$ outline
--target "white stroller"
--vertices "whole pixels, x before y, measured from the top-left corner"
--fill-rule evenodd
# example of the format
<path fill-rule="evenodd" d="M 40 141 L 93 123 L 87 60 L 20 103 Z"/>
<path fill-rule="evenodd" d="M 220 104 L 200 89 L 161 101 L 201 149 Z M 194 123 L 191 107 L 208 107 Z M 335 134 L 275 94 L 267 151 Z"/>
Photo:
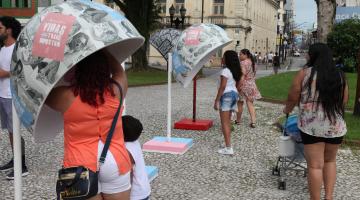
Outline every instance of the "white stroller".
<path fill-rule="evenodd" d="M 277 159 L 276 165 L 272 168 L 272 174 L 278 176 L 278 189 L 282 190 L 286 190 L 286 171 L 290 170 L 298 172 L 302 172 L 304 177 L 308 176 L 307 175 L 307 166 L 305 161 L 304 152 L 304 146 L 302 143 L 301 138 L 300 131 L 297 126 L 297 115 L 293 115 L 289 117 L 287 114 L 285 123 L 283 127 L 282 134 L 279 139 L 279 155 Z"/>

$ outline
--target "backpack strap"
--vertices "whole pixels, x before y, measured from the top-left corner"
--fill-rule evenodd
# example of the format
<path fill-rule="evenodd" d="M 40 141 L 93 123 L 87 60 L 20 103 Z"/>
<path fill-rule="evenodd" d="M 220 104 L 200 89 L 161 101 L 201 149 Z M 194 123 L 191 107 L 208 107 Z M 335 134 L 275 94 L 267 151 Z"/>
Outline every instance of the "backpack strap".
<path fill-rule="evenodd" d="M 118 88 L 120 93 L 120 102 L 118 107 L 117 112 L 116 112 L 111 125 L 109 132 L 107 136 L 106 141 L 99 160 L 99 165 L 103 164 L 105 161 L 106 156 L 108 151 L 113 134 L 115 129 L 116 123 L 117 123 L 121 108 L 122 104 L 123 94 L 121 85 L 117 82 L 115 80 L 111 79 L 111 82 L 115 84 Z"/>

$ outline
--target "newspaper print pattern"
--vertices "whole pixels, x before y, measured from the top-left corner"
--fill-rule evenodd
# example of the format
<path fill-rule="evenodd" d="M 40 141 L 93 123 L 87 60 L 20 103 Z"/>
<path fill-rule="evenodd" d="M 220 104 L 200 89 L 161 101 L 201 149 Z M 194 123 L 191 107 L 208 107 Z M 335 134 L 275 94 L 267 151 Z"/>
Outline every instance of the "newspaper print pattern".
<path fill-rule="evenodd" d="M 87 56 L 100 49 L 123 40 L 141 36 L 129 21 L 124 16 L 108 7 L 85 0 L 79 0 L 77 1 L 67 1 L 61 4 L 49 7 L 34 16 L 24 28 L 20 34 L 15 47 L 12 59 L 11 70 L 11 89 L 16 110 L 23 125 L 31 132 L 33 132 L 38 116 L 46 98 L 51 90 L 70 68 Z M 32 55 L 32 49 L 34 37 L 41 23 L 48 13 L 56 13 L 74 16 L 76 19 L 68 36 L 64 52 L 64 61 L 60 62 L 44 57 L 37 57 Z"/>
<path fill-rule="evenodd" d="M 172 52 L 173 49 L 176 45 L 178 41 L 181 31 L 180 31 L 176 29 L 168 28 L 170 29 L 163 29 L 153 34 L 150 38 L 150 43 L 154 48 L 158 50 L 161 55 L 166 59 L 164 60 L 168 60 L 168 53 Z"/>
<path fill-rule="evenodd" d="M 183 31 L 179 38 L 178 43 L 173 53 L 173 75 L 177 81 L 181 83 L 185 88 L 190 83 L 197 73 L 206 62 L 210 59 L 211 55 L 215 53 L 219 49 L 231 42 L 231 40 L 223 29 L 216 25 L 212 24 L 195 24 Z M 194 42 L 189 43 L 185 42 L 188 41 L 187 34 L 188 31 L 192 31 L 195 29 L 199 30 L 200 32 L 197 38 L 199 41 L 194 43 Z"/>

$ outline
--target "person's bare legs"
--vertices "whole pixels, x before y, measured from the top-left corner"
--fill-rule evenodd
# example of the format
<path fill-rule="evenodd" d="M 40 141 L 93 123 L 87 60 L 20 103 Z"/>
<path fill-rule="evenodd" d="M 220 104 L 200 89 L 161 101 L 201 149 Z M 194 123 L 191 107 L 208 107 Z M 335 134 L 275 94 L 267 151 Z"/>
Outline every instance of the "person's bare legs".
<path fill-rule="evenodd" d="M 279 67 L 274 67 L 274 73 L 275 75 L 278 74 Z"/>
<path fill-rule="evenodd" d="M 103 200 L 102 196 L 103 195 L 99 194 L 93 197 L 88 199 L 89 200 Z"/>
<path fill-rule="evenodd" d="M 325 145 L 324 162 L 323 177 L 325 192 L 325 199 L 330 200 L 334 199 L 333 198 L 334 187 L 336 182 L 336 157 L 338 149 L 340 145 L 338 144 L 332 144 L 326 143 Z"/>
<path fill-rule="evenodd" d="M 324 159 L 325 143 L 321 142 L 320 143 L 310 144 L 308 144 L 304 145 L 304 151 L 308 169 L 308 186 L 310 194 L 310 199 L 313 200 L 319 200 L 320 198 L 322 182 L 323 182 L 323 177 Z"/>
<path fill-rule="evenodd" d="M 21 146 L 22 156 L 24 156 L 25 148 L 25 143 L 23 138 L 21 136 Z M 13 133 L 9 132 L 9 138 L 12 150 L 13 152 Z"/>
<path fill-rule="evenodd" d="M 242 101 L 238 101 L 237 104 L 238 108 L 238 112 L 236 114 L 236 122 L 240 123 L 241 121 L 242 114 L 243 112 L 243 108 L 244 102 Z"/>
<path fill-rule="evenodd" d="M 247 100 L 246 101 L 247 106 L 251 119 L 251 123 L 255 123 L 254 124 L 256 123 L 256 118 L 255 109 L 253 103 L 253 101 Z"/>
<path fill-rule="evenodd" d="M 103 200 L 129 200 L 130 198 L 130 190 L 128 190 L 123 192 L 112 194 L 102 194 Z"/>
<path fill-rule="evenodd" d="M 226 147 L 231 147 L 231 140 L 230 142 L 231 135 L 230 137 L 231 131 L 231 126 L 230 122 L 231 116 L 231 112 L 229 111 L 220 111 L 220 118 L 221 122 L 222 130 L 224 136 L 225 142 Z"/>

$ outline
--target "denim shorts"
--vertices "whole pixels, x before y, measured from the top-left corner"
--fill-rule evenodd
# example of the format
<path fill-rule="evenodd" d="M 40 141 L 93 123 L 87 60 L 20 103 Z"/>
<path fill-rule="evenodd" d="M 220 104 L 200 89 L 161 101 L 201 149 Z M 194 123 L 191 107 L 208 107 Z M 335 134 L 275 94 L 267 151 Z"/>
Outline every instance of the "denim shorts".
<path fill-rule="evenodd" d="M 0 108 L 1 124 L 1 128 L 3 129 L 7 129 L 9 133 L 13 133 L 13 129 L 12 114 L 12 99 L 10 98 L 4 98 L 0 97 Z"/>
<path fill-rule="evenodd" d="M 220 99 L 220 110 L 223 111 L 236 111 L 237 113 L 237 102 L 239 98 L 239 97 L 238 93 L 234 91 L 230 91 L 223 94 Z"/>

